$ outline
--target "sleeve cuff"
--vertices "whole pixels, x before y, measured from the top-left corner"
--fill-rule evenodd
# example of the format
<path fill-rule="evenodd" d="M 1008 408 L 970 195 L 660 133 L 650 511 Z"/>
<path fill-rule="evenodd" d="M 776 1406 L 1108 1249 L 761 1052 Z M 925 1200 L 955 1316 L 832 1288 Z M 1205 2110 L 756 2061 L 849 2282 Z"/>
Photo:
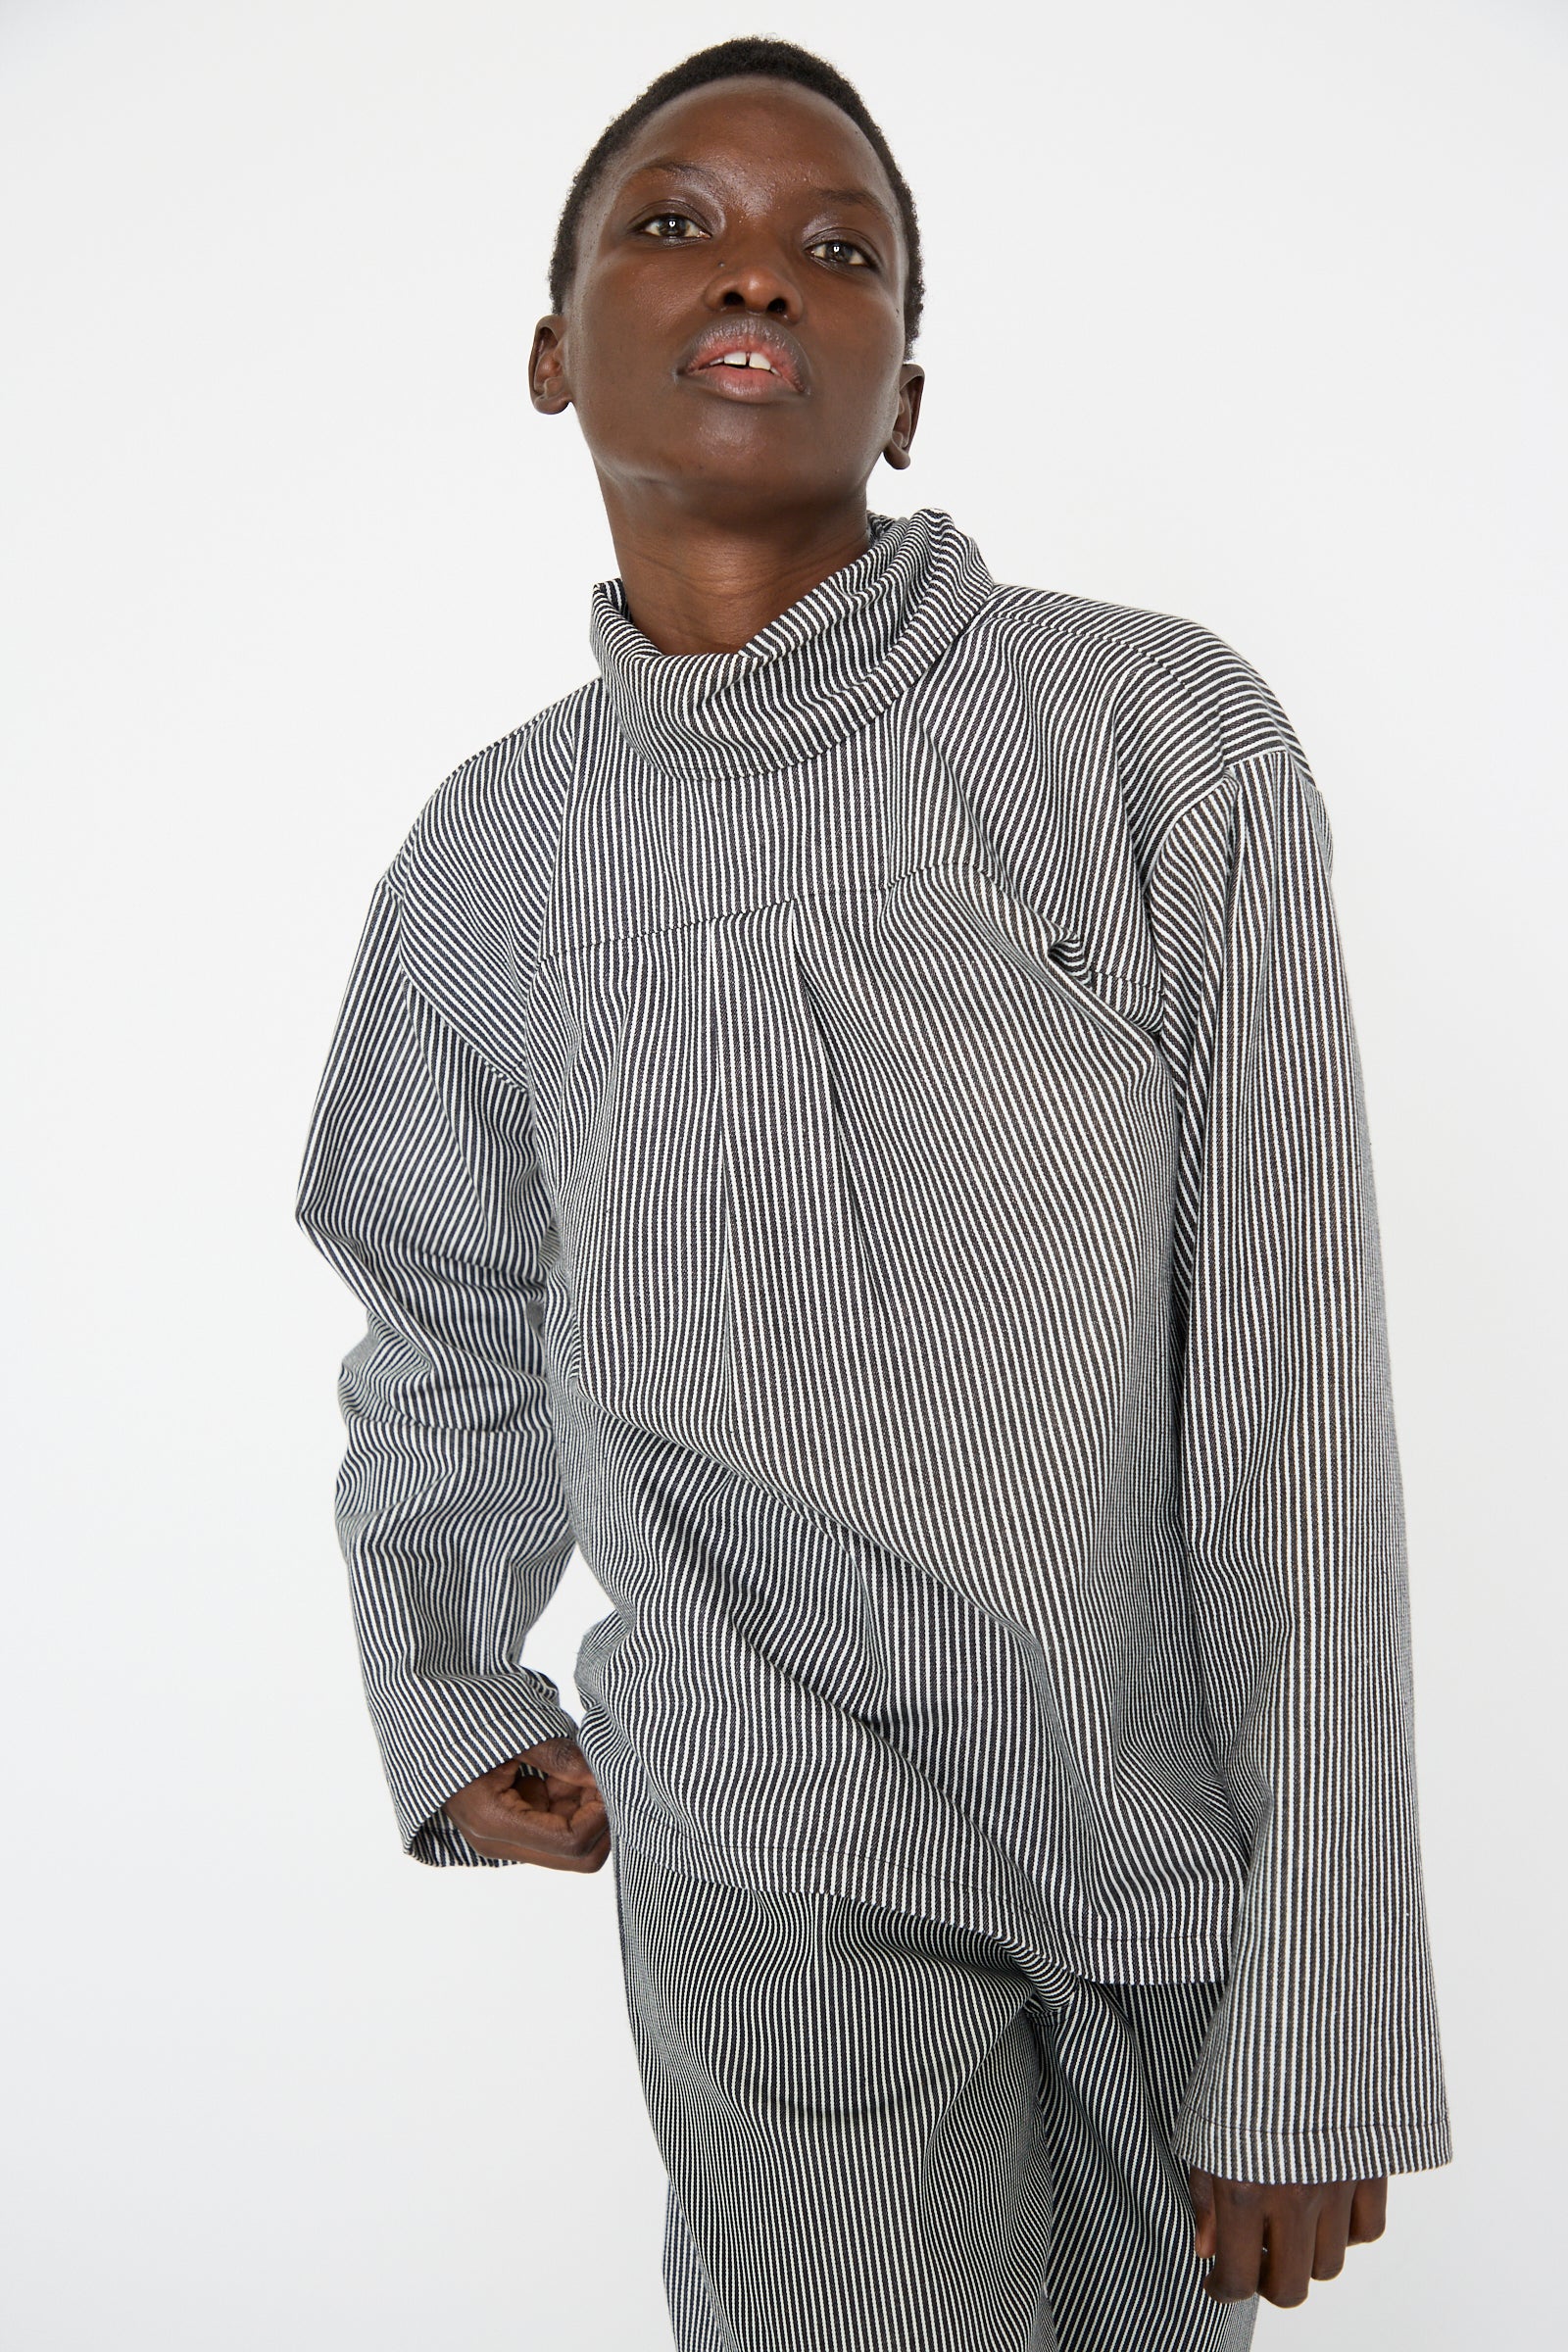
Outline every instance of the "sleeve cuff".
<path fill-rule="evenodd" d="M 1448 2114 L 1443 2107 L 1429 2115 L 1392 2118 L 1299 2133 L 1241 2130 L 1198 2117 L 1187 2117 L 1174 2135 L 1173 2147 L 1182 2166 L 1200 2168 L 1219 2178 L 1261 2184 L 1319 2183 L 1335 2180 L 1373 2180 L 1393 2175 L 1438 2169 L 1452 2161 Z"/>

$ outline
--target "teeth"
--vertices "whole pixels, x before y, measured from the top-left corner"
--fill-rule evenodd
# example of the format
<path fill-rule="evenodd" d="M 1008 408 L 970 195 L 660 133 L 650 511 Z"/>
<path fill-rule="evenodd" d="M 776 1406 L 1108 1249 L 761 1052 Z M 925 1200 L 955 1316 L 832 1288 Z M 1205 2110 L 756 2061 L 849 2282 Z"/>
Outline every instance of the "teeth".
<path fill-rule="evenodd" d="M 741 368 L 754 367 L 773 373 L 770 364 L 760 352 L 735 352 L 723 354 L 716 362 L 710 364 Z"/>

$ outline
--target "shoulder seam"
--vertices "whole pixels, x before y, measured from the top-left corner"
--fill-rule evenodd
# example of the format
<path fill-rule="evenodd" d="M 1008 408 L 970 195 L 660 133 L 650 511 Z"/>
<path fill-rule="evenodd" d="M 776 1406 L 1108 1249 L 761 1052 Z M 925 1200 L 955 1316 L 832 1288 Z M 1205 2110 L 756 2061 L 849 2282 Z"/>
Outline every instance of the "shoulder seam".
<path fill-rule="evenodd" d="M 1122 658 L 1128 667 L 1138 666 L 1159 674 L 1191 701 L 1191 686 L 1162 657 L 1147 648 L 1127 643 L 1108 632 L 1102 633 L 1085 624 L 1075 623 L 1066 615 L 1044 613 L 1039 618 L 1055 634 L 1104 646 L 1107 651 Z M 1201 634 L 1216 648 L 1221 648 L 1237 662 L 1248 668 L 1244 656 L 1204 624 L 1177 614 L 1152 612 L 1142 608 L 1119 608 L 1144 617 L 1169 621 Z M 1050 597 L 1059 592 L 1013 587 L 1000 589 L 1000 597 Z M 999 615 L 1004 620 L 1021 620 L 1022 614 L 1015 612 Z"/>
<path fill-rule="evenodd" d="M 576 716 L 574 708 L 591 695 L 597 680 L 586 680 L 513 728 L 462 758 L 446 771 L 429 792 L 408 827 L 398 854 L 399 858 L 428 827 L 436 803 L 463 779 L 482 771 L 488 761 L 498 769 L 525 753 L 528 746 L 552 720 L 570 726 Z"/>
<path fill-rule="evenodd" d="M 1039 624 L 1058 636 L 1104 647 L 1108 654 L 1119 658 L 1126 672 L 1144 671 L 1160 677 L 1196 710 L 1202 710 L 1192 683 L 1159 652 L 1127 642 L 1108 631 L 1103 632 L 1064 614 L 1045 612 L 1038 615 Z M 1157 612 L 1151 608 L 1102 606 L 1102 610 L 1126 613 L 1136 619 L 1163 622 L 1187 630 L 1232 663 L 1242 676 L 1255 685 L 1268 703 L 1277 706 L 1277 698 L 1267 680 L 1236 646 L 1205 623 L 1182 614 Z M 1051 599 L 1063 593 L 1009 584 L 999 588 L 997 603 L 1006 599 Z M 998 620 L 1021 634 L 1024 615 L 1017 606 L 998 612 Z M 1282 734 L 1279 748 L 1290 755 L 1291 746 Z M 1067 599 L 1078 604 L 1095 600 Z"/>
<path fill-rule="evenodd" d="M 1214 781 L 1172 816 L 1151 855 L 1147 870 L 1146 887 L 1152 885 L 1164 856 L 1174 837 L 1200 811 L 1206 809 L 1219 794 L 1237 789 L 1243 772 L 1277 761 L 1293 769 L 1314 796 L 1321 798 L 1315 781 L 1295 757 L 1288 745 L 1282 744 L 1268 751 L 1255 753 L 1224 762 Z"/>
<path fill-rule="evenodd" d="M 394 870 L 401 858 L 402 852 L 380 879 L 397 906 L 397 926 L 393 946 L 393 959 L 401 985 L 451 1038 L 457 1039 L 496 1086 L 526 1097 L 527 1087 L 499 1065 L 467 1029 L 417 976 L 409 963 L 404 942 L 408 906 L 394 877 Z"/>

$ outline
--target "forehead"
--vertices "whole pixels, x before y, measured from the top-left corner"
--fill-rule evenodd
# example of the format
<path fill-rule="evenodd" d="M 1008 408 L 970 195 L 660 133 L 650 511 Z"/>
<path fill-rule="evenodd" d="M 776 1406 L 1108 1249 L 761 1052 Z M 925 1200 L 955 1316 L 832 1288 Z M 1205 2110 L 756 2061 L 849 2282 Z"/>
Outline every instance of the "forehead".
<path fill-rule="evenodd" d="M 728 77 L 667 100 L 640 124 L 627 145 L 607 163 L 596 197 L 596 211 L 612 202 L 626 182 L 642 174 L 655 192 L 662 173 L 657 167 L 678 162 L 710 174 L 722 185 L 779 198 L 827 191 L 841 200 L 856 194 L 900 229 L 898 201 L 876 152 L 859 128 L 837 105 L 817 92 L 772 76 Z"/>

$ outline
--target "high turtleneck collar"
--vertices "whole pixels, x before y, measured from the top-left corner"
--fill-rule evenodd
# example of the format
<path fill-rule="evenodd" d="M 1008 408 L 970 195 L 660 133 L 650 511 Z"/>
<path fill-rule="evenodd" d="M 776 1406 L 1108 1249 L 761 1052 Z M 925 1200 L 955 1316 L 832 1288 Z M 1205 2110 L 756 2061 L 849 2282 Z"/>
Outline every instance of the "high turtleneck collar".
<path fill-rule="evenodd" d="M 659 769 L 712 778 L 783 768 L 851 734 L 904 693 L 974 617 L 996 586 L 976 545 L 942 509 L 923 508 L 906 516 L 868 515 L 870 542 L 860 556 L 829 575 L 732 654 L 665 655 L 631 621 L 622 578 L 597 583 L 592 594 L 590 640 L 613 716 L 638 753 Z"/>

